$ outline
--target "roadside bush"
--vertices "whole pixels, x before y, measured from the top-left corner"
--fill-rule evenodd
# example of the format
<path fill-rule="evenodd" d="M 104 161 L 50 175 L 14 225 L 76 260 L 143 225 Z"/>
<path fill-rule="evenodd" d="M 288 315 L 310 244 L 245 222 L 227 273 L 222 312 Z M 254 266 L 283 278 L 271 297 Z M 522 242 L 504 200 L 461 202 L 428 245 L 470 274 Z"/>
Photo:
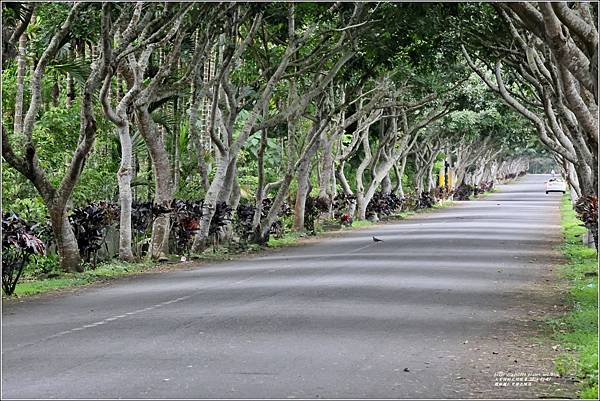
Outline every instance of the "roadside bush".
<path fill-rule="evenodd" d="M 327 211 L 327 206 L 317 198 L 309 196 L 307 196 L 305 203 L 304 217 L 304 221 L 305 229 L 310 233 L 314 235 L 316 234 L 315 221 L 321 212 Z"/>
<path fill-rule="evenodd" d="M 247 242 L 250 237 L 252 233 L 252 225 L 255 209 L 254 205 L 248 202 L 241 202 L 238 206 L 234 215 L 234 230 L 239 237 L 240 241 Z"/>
<path fill-rule="evenodd" d="M 151 202 L 136 202 L 134 201 L 132 205 L 132 229 L 133 251 L 137 256 L 141 256 L 147 249 L 147 244 L 150 237 L 150 232 L 154 219 L 163 214 L 172 212 L 170 211 L 172 210 L 163 206 L 154 204 Z"/>
<path fill-rule="evenodd" d="M 482 181 L 478 186 L 482 193 L 485 192 L 489 192 L 493 190 L 494 188 L 494 181 Z"/>
<path fill-rule="evenodd" d="M 436 187 L 433 192 L 436 199 L 447 199 L 452 195 L 455 193 L 448 187 L 444 186 L 445 187 Z"/>
<path fill-rule="evenodd" d="M 596 249 L 598 249 L 598 207 L 597 203 L 598 201 L 596 196 L 589 195 L 583 196 L 578 199 L 575 205 L 575 210 L 579 219 L 583 222 L 586 228 L 592 233 L 594 240 Z"/>
<path fill-rule="evenodd" d="M 202 216 L 202 209 L 203 201 L 191 201 L 176 199 L 172 201 L 171 207 L 174 212 L 174 226 L 171 231 L 171 235 L 174 236 L 175 253 L 181 253 L 189 251 L 193 238 L 199 228 L 199 223 Z"/>
<path fill-rule="evenodd" d="M 457 200 L 462 201 L 466 201 L 470 199 L 470 197 L 474 195 L 475 189 L 473 186 L 466 184 L 461 184 L 455 191 L 454 195 L 454 199 Z"/>
<path fill-rule="evenodd" d="M 93 256 L 93 264 L 96 265 L 96 256 L 97 252 L 101 247 L 104 241 L 108 226 L 119 222 L 119 208 L 114 204 L 106 202 L 100 202 L 98 203 L 93 203 L 87 206 L 73 209 L 72 214 L 68 217 L 71 223 L 76 237 L 80 254 L 85 262 L 90 262 Z"/>
<path fill-rule="evenodd" d="M 416 208 L 419 209 L 432 208 L 435 204 L 436 203 L 431 193 L 424 191 L 423 191 L 420 196 L 416 205 Z"/>
<path fill-rule="evenodd" d="M 219 202 L 216 206 L 215 211 L 210 226 L 209 231 L 209 235 L 217 236 L 221 232 L 221 228 L 227 225 L 231 221 L 232 215 L 232 208 L 224 202 Z"/>
<path fill-rule="evenodd" d="M 348 227 L 352 226 L 353 222 L 353 218 L 347 213 L 345 213 L 340 216 L 339 221 L 342 226 Z"/>
<path fill-rule="evenodd" d="M 22 274 L 23 270 L 32 255 L 37 254 L 43 255 L 45 251 L 44 243 L 34 234 L 35 225 L 24 220 L 14 214 L 4 214 L 2 217 L 2 287 L 5 294 L 9 295 L 13 294 L 18 281 Z"/>
<path fill-rule="evenodd" d="M 389 216 L 397 210 L 402 207 L 403 201 L 398 196 L 393 193 L 386 193 L 379 191 L 374 194 L 372 198 L 367 207 L 366 212 L 367 217 L 371 216 L 375 214 L 379 217 Z"/>
<path fill-rule="evenodd" d="M 339 193 L 334 197 L 333 204 L 333 210 L 335 218 L 341 218 L 345 213 L 346 215 L 349 209 L 350 209 L 351 205 L 356 203 L 356 195 L 349 195 L 345 193 Z"/>
<path fill-rule="evenodd" d="M 252 224 L 255 211 L 254 202 L 241 202 L 236 210 L 234 218 L 234 230 L 242 242 L 247 242 L 250 238 L 252 234 Z M 282 219 L 291 216 L 292 212 L 288 204 L 284 202 L 278 214 L 278 218 L 271 226 L 269 234 L 277 237 L 281 237 L 285 231 Z M 273 198 L 264 198 L 261 213 L 261 219 L 267 215 L 273 203 Z"/>

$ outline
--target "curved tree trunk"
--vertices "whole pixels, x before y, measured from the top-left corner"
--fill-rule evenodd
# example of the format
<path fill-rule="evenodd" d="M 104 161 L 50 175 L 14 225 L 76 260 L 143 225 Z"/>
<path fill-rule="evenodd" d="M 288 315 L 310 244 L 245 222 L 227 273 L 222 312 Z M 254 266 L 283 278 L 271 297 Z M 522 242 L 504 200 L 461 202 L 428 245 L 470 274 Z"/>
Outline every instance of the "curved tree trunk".
<path fill-rule="evenodd" d="M 372 158 L 371 148 L 369 143 L 368 128 L 363 132 L 362 144 L 364 151 L 365 156 L 358 167 L 356 173 L 356 185 L 357 207 L 358 219 L 362 220 L 366 219 L 366 209 L 368 205 L 368 200 L 365 199 L 365 191 L 363 181 L 363 176 L 364 172 L 371 162 Z"/>
<path fill-rule="evenodd" d="M 434 163 L 431 163 L 428 169 L 428 192 L 430 192 L 434 190 L 436 186 L 435 180 L 433 175 L 433 171 Z"/>
<path fill-rule="evenodd" d="M 231 196 L 235 181 L 237 173 L 237 159 L 235 156 L 228 164 L 227 170 L 223 184 L 220 190 L 217 198 L 217 202 L 226 202 L 229 206 L 229 200 Z"/>
<path fill-rule="evenodd" d="M 288 192 L 290 184 L 293 178 L 293 173 L 287 173 L 281 183 L 276 196 L 266 217 L 262 219 L 260 224 L 254 234 L 253 241 L 259 244 L 264 244 L 267 242 L 271 226 L 275 221 Z"/>
<path fill-rule="evenodd" d="M 224 156 L 219 158 L 214 177 L 205 196 L 205 197 L 202 209 L 202 217 L 200 221 L 200 226 L 198 232 L 195 237 L 192 245 L 192 249 L 194 252 L 198 252 L 204 249 L 208 244 L 210 225 L 216 209 L 216 206 L 220 192 L 225 183 L 229 164 L 228 158 Z"/>
<path fill-rule="evenodd" d="M 386 194 L 390 194 L 392 191 L 392 184 L 391 179 L 388 172 L 384 177 L 381 183 L 382 192 Z"/>
<path fill-rule="evenodd" d="M 351 188 L 345 176 L 344 169 L 345 162 L 341 160 L 335 172 L 335 174 L 339 182 L 343 192 L 347 195 L 355 195 Z M 356 211 L 356 202 L 352 202 L 348 209 L 348 213 L 350 216 L 354 216 Z"/>
<path fill-rule="evenodd" d="M 397 182 L 396 180 L 396 184 L 394 188 L 394 193 L 396 193 L 400 198 L 404 198 L 405 196 L 403 188 L 402 179 L 406 165 L 407 156 L 403 156 L 401 161 L 400 168 L 398 168 L 397 164 L 394 164 L 395 171 Z"/>

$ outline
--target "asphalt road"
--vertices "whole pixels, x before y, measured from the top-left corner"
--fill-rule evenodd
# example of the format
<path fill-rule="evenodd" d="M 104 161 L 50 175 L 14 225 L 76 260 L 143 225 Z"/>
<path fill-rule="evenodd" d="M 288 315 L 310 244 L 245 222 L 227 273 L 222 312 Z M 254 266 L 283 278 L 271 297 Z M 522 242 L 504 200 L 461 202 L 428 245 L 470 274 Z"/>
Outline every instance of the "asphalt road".
<path fill-rule="evenodd" d="M 498 328 L 516 328 L 518 312 L 546 303 L 552 294 L 531 287 L 555 260 L 549 252 L 559 238 L 559 194 L 545 196 L 542 185 L 546 176 L 530 175 L 482 200 L 466 202 L 396 223 L 378 226 L 252 258 L 127 279 L 106 287 L 86 289 L 76 293 L 3 304 L 2 329 L 2 398 L 456 398 L 473 394 L 460 375 L 474 361 L 469 344 L 497 336 Z M 374 244 L 372 234 L 385 241 Z"/>

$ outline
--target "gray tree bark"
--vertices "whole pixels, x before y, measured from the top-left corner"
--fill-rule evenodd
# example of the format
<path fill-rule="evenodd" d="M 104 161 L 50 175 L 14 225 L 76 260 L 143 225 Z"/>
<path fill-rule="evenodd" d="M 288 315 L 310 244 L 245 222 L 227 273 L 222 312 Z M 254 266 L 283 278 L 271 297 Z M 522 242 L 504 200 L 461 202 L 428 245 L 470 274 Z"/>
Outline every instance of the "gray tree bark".
<path fill-rule="evenodd" d="M 16 138 L 20 141 L 22 140 L 23 122 L 23 106 L 24 84 L 26 65 L 25 51 L 26 41 L 26 35 L 22 34 L 19 39 L 18 46 L 17 66 L 16 89 L 15 104 L 14 127 L 14 133 Z"/>

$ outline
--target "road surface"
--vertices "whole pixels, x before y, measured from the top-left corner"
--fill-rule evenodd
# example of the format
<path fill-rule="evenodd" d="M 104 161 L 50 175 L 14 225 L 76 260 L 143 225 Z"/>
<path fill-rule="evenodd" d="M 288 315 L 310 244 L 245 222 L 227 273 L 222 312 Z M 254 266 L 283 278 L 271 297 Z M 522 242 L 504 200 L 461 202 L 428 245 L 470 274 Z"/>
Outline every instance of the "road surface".
<path fill-rule="evenodd" d="M 543 285 L 558 257 L 553 249 L 559 241 L 559 194 L 546 196 L 543 191 L 544 176 L 529 175 L 486 198 L 416 216 L 401 222 L 381 225 L 251 258 L 121 280 L 109 286 L 3 304 L 2 398 L 410 398 L 505 397 L 516 393 L 493 387 L 497 371 L 519 371 L 516 364 L 537 372 L 547 368 L 549 359 L 523 349 L 530 346 L 528 324 L 553 305 L 554 295 Z M 531 397 L 547 388 L 539 384 L 518 395 Z M 385 241 L 374 244 L 372 234 Z"/>

